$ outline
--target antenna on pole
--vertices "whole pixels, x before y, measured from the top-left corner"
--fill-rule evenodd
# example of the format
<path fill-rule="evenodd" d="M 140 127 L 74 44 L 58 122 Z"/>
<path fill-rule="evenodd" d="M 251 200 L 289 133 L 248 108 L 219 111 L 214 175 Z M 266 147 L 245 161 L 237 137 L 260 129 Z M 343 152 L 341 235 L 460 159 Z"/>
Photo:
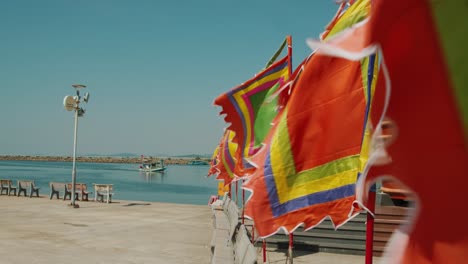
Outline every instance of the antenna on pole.
<path fill-rule="evenodd" d="M 63 102 L 64 106 L 67 111 L 75 110 L 74 131 L 74 136 L 73 157 L 72 180 L 71 204 L 69 206 L 73 208 L 79 208 L 79 204 L 75 204 L 75 200 L 76 188 L 75 186 L 76 182 L 76 161 L 77 139 L 78 121 L 78 117 L 84 116 L 85 110 L 79 106 L 81 98 L 79 90 L 87 87 L 81 84 L 73 84 L 72 86 L 76 91 L 76 96 L 66 96 Z M 89 93 L 86 92 L 83 99 L 84 102 L 87 103 L 89 99 Z"/>

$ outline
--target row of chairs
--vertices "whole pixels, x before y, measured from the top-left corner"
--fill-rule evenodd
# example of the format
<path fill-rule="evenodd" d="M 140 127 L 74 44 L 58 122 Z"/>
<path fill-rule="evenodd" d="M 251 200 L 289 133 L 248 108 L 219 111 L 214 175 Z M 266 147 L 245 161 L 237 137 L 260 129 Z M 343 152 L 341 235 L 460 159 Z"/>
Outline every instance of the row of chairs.
<path fill-rule="evenodd" d="M 36 186 L 34 181 L 30 180 L 17 180 L 17 184 L 15 186 L 12 180 L 8 179 L 0 179 L 0 195 L 8 195 L 21 196 L 21 194 L 31 197 L 34 195 L 39 198 L 39 193 L 40 187 Z M 55 195 L 57 199 L 60 199 L 60 193 L 63 192 L 63 200 L 71 199 L 72 183 L 49 182 L 50 192 L 50 199 L 52 199 Z M 113 184 L 93 184 L 95 191 L 95 201 L 100 201 L 104 202 L 104 198 L 107 203 L 111 202 L 113 194 Z M 89 194 L 93 192 L 88 191 L 87 185 L 83 183 L 75 183 L 75 198 L 77 201 L 81 197 L 81 201 L 88 201 Z"/>
<path fill-rule="evenodd" d="M 49 183 L 50 191 L 50 199 L 52 199 L 55 195 L 57 199 L 60 199 L 60 194 L 62 191 L 63 195 L 63 200 L 70 199 L 71 199 L 72 187 L 72 183 L 52 182 Z M 79 200 L 81 195 L 81 201 L 88 201 L 89 194 L 93 192 L 88 192 L 87 185 L 83 183 L 76 183 L 75 186 L 75 200 Z"/>
<path fill-rule="evenodd" d="M 63 201 L 71 197 L 72 189 L 72 183 L 54 182 L 49 182 L 50 190 L 50 199 L 52 199 L 55 195 L 57 199 L 60 199 L 60 193 L 63 192 Z M 95 196 L 93 201 L 99 201 L 104 202 L 105 199 L 107 203 L 111 203 L 113 192 L 113 184 L 99 184 L 93 183 Z M 87 184 L 83 183 L 75 183 L 75 199 L 79 201 L 80 195 L 82 201 L 88 201 L 89 194 L 94 193 L 88 189 Z"/>
<path fill-rule="evenodd" d="M 39 190 L 40 188 L 35 185 L 34 181 L 28 180 L 17 180 L 17 185 L 15 186 L 13 185 L 13 181 L 8 179 L 1 179 L 0 182 L 0 195 L 3 195 L 5 191 L 5 195 L 10 195 L 12 194 L 16 196 L 21 196 L 22 192 L 26 197 L 29 189 L 29 197 L 31 197 L 35 194 L 38 198 L 39 196 Z"/>

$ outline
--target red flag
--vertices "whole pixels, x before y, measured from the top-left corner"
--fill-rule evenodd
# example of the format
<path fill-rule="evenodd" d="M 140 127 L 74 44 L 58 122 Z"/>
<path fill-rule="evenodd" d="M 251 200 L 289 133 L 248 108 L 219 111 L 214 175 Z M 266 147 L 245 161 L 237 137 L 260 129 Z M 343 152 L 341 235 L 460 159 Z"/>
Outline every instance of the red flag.
<path fill-rule="evenodd" d="M 252 194 L 246 205 L 245 216 L 253 219 L 259 237 L 268 237 L 282 229 L 289 234 L 302 224 L 306 230 L 312 228 L 328 217 L 331 219 L 336 229 L 358 213 L 354 208 L 355 196 L 355 185 L 362 163 L 361 154 L 372 84 L 374 65 L 374 59 L 369 57 L 360 61 L 352 61 L 314 54 L 305 64 L 292 89 L 292 93 L 283 111 L 275 118 L 273 127 L 266 139 L 264 146 L 251 160 L 257 169 L 244 185 L 244 189 L 250 190 Z M 347 10 L 330 30 L 329 36 L 336 34 L 347 25 L 352 25 L 366 18 L 369 10 L 369 1 L 362 1 Z"/>
<path fill-rule="evenodd" d="M 468 6 L 462 1 L 394 0 L 388 1 L 376 0 L 372 10 L 371 21 L 351 30 L 332 42 L 345 49 L 335 53 L 353 59 L 359 59 L 358 54 L 348 53 L 367 47 L 363 53 L 373 51 L 368 44 L 376 44 L 383 56 L 383 69 L 387 76 L 387 85 L 383 84 L 384 78 L 380 78 L 376 91 L 373 118 L 374 124 L 380 121 L 382 111 L 386 118 L 393 121 L 392 142 L 385 150 L 375 151 L 370 160 L 379 161 L 380 166 L 372 167 L 367 178 L 361 187 L 375 181 L 378 176 L 390 174 L 414 191 L 417 196 L 416 209 L 417 214 L 411 217 L 411 226 L 402 227 L 393 237 L 387 249 L 387 261 L 391 263 L 466 263 L 468 259 L 468 214 L 463 212 L 466 207 L 466 187 L 468 183 L 468 152 L 467 148 L 468 130 L 468 89 L 465 75 L 467 71 L 468 48 Z M 349 36 L 362 36 L 359 42 L 351 42 Z M 375 159 L 377 153 L 384 154 L 388 154 L 387 159 Z M 374 149 L 377 150 L 378 145 L 374 144 Z M 388 102 L 388 110 L 384 111 Z"/>

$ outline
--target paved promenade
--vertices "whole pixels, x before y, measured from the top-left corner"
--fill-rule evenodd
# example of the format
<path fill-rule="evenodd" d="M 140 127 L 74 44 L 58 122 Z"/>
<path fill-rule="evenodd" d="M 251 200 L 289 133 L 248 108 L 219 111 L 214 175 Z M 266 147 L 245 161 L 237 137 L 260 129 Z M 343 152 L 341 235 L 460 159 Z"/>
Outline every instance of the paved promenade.
<path fill-rule="evenodd" d="M 66 206 L 71 201 L 51 200 L 44 196 L 37 198 L 16 197 L 1 195 L 0 200 L 0 264 L 45 263 L 163 263 L 210 263 L 210 250 L 209 245 L 212 234 L 211 212 L 208 206 L 122 201 L 116 201 L 110 204 L 90 202 L 78 202 L 80 209 L 73 209 Z M 294 263 L 364 263 L 364 256 L 343 255 L 324 253 L 312 253 L 295 251 Z M 268 248 L 267 257 L 268 263 L 285 263 L 286 257 L 285 252 Z M 262 263 L 261 249 L 258 249 L 259 263 Z"/>
<path fill-rule="evenodd" d="M 119 201 L 110 204 L 90 202 L 78 202 L 80 209 L 67 208 L 68 201 L 45 198 L 10 197 L 3 195 L 0 198 L 0 263 L 141 263 L 209 263 L 210 257 L 210 250 L 208 246 L 211 239 L 211 210 L 206 206 Z"/>

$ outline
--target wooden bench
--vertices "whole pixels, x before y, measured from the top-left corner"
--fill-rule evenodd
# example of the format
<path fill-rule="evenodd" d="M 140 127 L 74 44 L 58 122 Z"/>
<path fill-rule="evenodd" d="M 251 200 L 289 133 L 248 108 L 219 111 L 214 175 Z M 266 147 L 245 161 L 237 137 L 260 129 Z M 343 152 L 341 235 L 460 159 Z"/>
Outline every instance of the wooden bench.
<path fill-rule="evenodd" d="M 86 184 L 82 183 L 78 184 L 76 184 L 76 191 L 80 193 L 81 195 L 81 200 L 84 201 L 88 201 L 89 194 L 93 192 L 89 192 Z"/>
<path fill-rule="evenodd" d="M 81 194 L 81 199 L 82 201 L 86 201 L 90 200 L 88 198 L 90 193 L 87 188 L 87 185 L 84 183 L 75 183 L 75 199 L 78 201 Z M 66 187 L 69 193 L 67 194 L 65 195 L 69 197 L 71 196 L 72 188 L 72 183 L 68 183 Z M 65 196 L 64 199 L 65 201 Z"/>
<path fill-rule="evenodd" d="M 94 201 L 99 201 L 104 202 L 104 197 L 106 197 L 106 203 L 110 203 L 111 202 L 113 193 L 112 194 L 113 188 L 113 184 L 93 184 L 94 186 L 95 196 Z"/>
<path fill-rule="evenodd" d="M 58 200 L 59 198 L 60 200 L 60 191 L 62 191 L 64 196 L 63 195 L 63 200 L 66 200 L 66 197 L 71 197 L 71 191 L 68 190 L 67 185 L 66 183 L 56 182 L 50 182 L 49 184 L 51 192 L 50 193 L 50 199 L 52 199 L 55 194 Z"/>
<path fill-rule="evenodd" d="M 16 195 L 17 188 L 16 187 L 12 185 L 12 180 L 5 179 L 1 179 L 0 182 L 0 195 L 2 195 L 4 190 L 6 193 L 4 194 L 9 195 L 12 193 L 10 192 L 14 192 L 15 197 Z"/>
<path fill-rule="evenodd" d="M 18 180 L 18 186 L 17 184 L 18 192 L 18 197 L 21 196 L 21 193 L 24 193 L 25 198 L 27 195 L 27 191 L 29 188 L 30 193 L 29 194 L 30 199 L 33 195 L 34 194 L 36 194 L 37 197 L 39 197 L 39 187 L 36 187 L 34 181 Z"/>

